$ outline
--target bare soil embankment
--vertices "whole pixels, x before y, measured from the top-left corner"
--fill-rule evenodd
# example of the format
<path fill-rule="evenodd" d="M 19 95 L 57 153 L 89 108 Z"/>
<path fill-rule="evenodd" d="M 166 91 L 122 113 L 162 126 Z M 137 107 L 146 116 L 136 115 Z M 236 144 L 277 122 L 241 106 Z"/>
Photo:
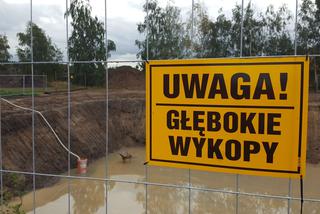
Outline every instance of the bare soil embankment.
<path fill-rule="evenodd" d="M 108 151 L 111 152 L 118 149 L 123 146 L 144 145 L 145 141 L 145 107 L 144 74 L 134 69 L 121 68 L 110 71 L 109 78 L 108 108 L 109 112 L 109 120 L 106 124 L 106 89 L 104 88 L 75 91 L 71 93 L 70 147 L 72 151 L 82 157 L 88 158 L 89 163 L 106 155 L 106 126 L 108 123 Z M 3 157 L 3 169 L 16 170 L 28 172 L 32 172 L 33 168 L 32 135 L 32 116 L 31 112 L 21 110 L 2 102 L 1 111 L 1 134 Z M 68 153 L 57 141 L 52 133 L 41 118 L 35 113 L 34 145 L 35 149 L 35 166 L 36 172 L 45 173 L 65 173 L 68 169 Z M 68 98 L 66 93 L 52 93 L 35 97 L 35 109 L 42 112 L 59 136 L 64 144 L 68 147 Z M 31 97 L 15 97 L 9 100 L 23 107 L 31 107 Z M 43 177 L 37 176 L 37 187 L 42 187 L 54 182 L 56 180 Z M 71 155 L 71 167 L 76 168 L 76 159 Z M 26 176 L 26 182 L 30 188 L 32 176 Z"/>

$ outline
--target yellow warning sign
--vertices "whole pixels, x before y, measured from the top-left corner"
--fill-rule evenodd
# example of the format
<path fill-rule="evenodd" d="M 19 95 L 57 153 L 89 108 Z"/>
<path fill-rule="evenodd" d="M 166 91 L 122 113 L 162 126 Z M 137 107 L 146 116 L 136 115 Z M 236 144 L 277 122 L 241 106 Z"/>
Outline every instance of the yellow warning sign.
<path fill-rule="evenodd" d="M 174 60 L 150 61 L 146 63 L 146 98 L 146 123 L 147 159 L 148 164 L 155 165 L 244 174 L 273 176 L 298 178 L 305 173 L 307 129 L 308 93 L 309 60 L 305 57 L 286 57 L 284 58 L 252 58 L 230 59 Z"/>

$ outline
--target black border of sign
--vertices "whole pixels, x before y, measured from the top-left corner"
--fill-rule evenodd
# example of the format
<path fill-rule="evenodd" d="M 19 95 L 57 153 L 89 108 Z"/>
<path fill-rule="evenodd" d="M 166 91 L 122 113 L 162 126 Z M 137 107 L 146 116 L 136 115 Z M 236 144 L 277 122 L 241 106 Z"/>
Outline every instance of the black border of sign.
<path fill-rule="evenodd" d="M 301 66 L 300 101 L 300 105 L 299 128 L 299 140 L 298 157 L 299 161 L 301 157 L 302 125 L 303 109 L 303 105 L 304 71 L 304 62 L 267 62 L 245 63 L 217 63 L 199 64 L 201 63 L 195 64 L 165 64 L 149 65 L 150 69 L 149 70 L 149 108 L 150 106 L 149 113 L 150 120 L 149 123 L 150 130 L 149 143 L 150 150 L 149 152 L 150 156 L 149 158 L 151 161 L 164 162 L 183 164 L 189 164 L 194 165 L 211 167 L 220 168 L 235 169 L 253 171 L 273 172 L 284 173 L 299 174 L 300 170 L 299 163 L 296 171 L 284 170 L 276 170 L 268 169 L 252 168 L 242 167 L 226 166 L 211 164 L 196 163 L 190 162 L 178 161 L 168 160 L 156 159 L 152 158 L 152 75 L 151 75 L 153 67 L 178 67 L 201 66 L 232 66 L 263 65 L 298 64 Z"/>

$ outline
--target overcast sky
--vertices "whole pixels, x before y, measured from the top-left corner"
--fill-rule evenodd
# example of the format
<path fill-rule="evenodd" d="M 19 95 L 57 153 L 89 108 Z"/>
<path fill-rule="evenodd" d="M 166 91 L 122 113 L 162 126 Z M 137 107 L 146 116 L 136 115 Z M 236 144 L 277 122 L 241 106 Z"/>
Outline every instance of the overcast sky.
<path fill-rule="evenodd" d="M 117 46 L 117 51 L 112 53 L 112 59 L 119 60 L 132 60 L 136 59 L 136 54 L 138 50 L 135 44 L 135 39 L 142 39 L 137 30 L 137 23 L 142 22 L 145 15 L 141 8 L 145 0 L 107 0 L 107 14 L 108 38 L 114 40 Z M 52 39 L 52 40 L 65 54 L 66 46 L 66 22 L 64 16 L 66 5 L 66 0 L 33 0 L 33 22 L 40 26 Z M 4 34 L 8 36 L 10 48 L 10 52 L 15 60 L 17 59 L 16 52 L 16 48 L 18 44 L 16 33 L 25 31 L 27 21 L 30 20 L 30 0 L 0 0 L 0 34 Z M 219 8 L 223 8 L 223 11 L 227 14 L 231 14 L 232 9 L 236 3 L 240 4 L 242 0 L 200 0 L 208 9 L 210 17 L 214 19 L 217 15 Z M 294 14 L 295 8 L 295 0 L 251 0 L 257 11 L 264 11 L 268 5 L 273 4 L 276 8 L 285 3 Z M 98 17 L 104 23 L 105 15 L 105 0 L 90 0 L 93 11 L 93 15 Z M 191 11 L 192 0 L 169 0 L 169 3 L 179 7 L 184 17 Z M 158 0 L 163 7 L 167 4 L 168 0 Z M 249 2 L 245 0 L 245 4 Z"/>

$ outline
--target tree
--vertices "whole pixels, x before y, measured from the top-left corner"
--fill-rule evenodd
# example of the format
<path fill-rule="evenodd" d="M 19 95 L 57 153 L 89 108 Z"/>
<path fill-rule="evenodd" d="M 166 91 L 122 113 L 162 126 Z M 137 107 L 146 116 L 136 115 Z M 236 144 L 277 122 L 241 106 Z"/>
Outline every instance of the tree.
<path fill-rule="evenodd" d="M 195 9 L 195 29 L 197 29 L 198 33 L 196 33 L 196 44 L 194 45 L 197 57 L 217 57 L 240 56 L 240 43 L 241 21 L 241 6 L 236 4 L 232 11 L 232 18 L 230 19 L 224 14 L 222 9 L 219 9 L 218 15 L 215 21 L 210 20 L 204 6 L 196 4 Z M 243 56 L 256 55 L 261 55 L 263 46 L 262 41 L 262 30 L 263 24 L 261 14 L 255 14 L 250 1 L 245 9 L 244 7 L 243 32 L 243 48 L 242 50 Z"/>
<path fill-rule="evenodd" d="M 112 40 L 108 40 L 108 53 L 106 52 L 105 41 L 105 31 L 102 22 L 96 17 L 92 17 L 91 13 L 92 9 L 89 3 L 89 0 L 72 0 L 70 7 L 66 15 L 70 15 L 72 19 L 71 25 L 73 29 L 71 36 L 69 39 L 69 56 L 72 61 L 99 61 L 106 60 L 107 57 L 110 57 L 110 52 L 116 50 L 116 45 Z M 78 84 L 85 78 L 86 84 L 90 86 L 103 84 L 103 77 L 105 69 L 102 64 L 75 64 L 74 67 L 75 74 L 74 78 L 74 82 Z"/>
<path fill-rule="evenodd" d="M 232 11 L 232 18 L 229 20 L 220 8 L 219 13 L 215 21 L 209 19 L 209 17 L 204 6 L 196 3 L 195 8 L 195 16 L 194 20 L 196 30 L 194 47 L 198 57 L 215 57 L 240 56 L 240 43 L 241 21 L 241 6 L 236 4 Z M 261 54 L 262 46 L 261 37 L 262 39 L 262 34 L 261 30 L 263 26 L 262 20 L 260 17 L 261 14 L 256 15 L 253 9 L 250 1 L 244 10 L 243 48 L 242 52 L 244 56 Z"/>
<path fill-rule="evenodd" d="M 140 34 L 145 34 L 148 39 L 149 51 L 149 59 L 167 59 L 182 58 L 185 54 L 185 45 L 184 47 L 185 42 L 184 25 L 182 22 L 180 14 L 180 10 L 176 7 L 168 4 L 165 8 L 161 8 L 158 4 L 157 0 L 149 0 L 148 5 L 144 3 L 143 9 L 146 13 L 148 9 L 149 17 L 145 17 L 144 21 L 143 23 L 139 23 L 137 29 Z M 143 59 L 143 60 L 147 59 L 147 51 L 146 40 L 141 40 L 143 41 L 136 40 L 135 43 L 138 46 L 139 50 L 137 57 Z M 149 23 L 149 30 L 147 33 L 147 23 Z"/>
<path fill-rule="evenodd" d="M 40 27 L 33 23 L 28 22 L 25 32 L 16 33 L 19 41 L 19 46 L 17 49 L 17 53 L 19 61 L 26 62 L 31 62 L 31 27 L 32 25 L 33 51 L 33 61 L 44 62 L 62 61 L 62 53 L 58 47 L 53 43 L 50 37 L 46 35 L 45 31 L 43 31 Z M 48 80 L 53 80 L 55 76 L 54 73 L 58 72 L 62 72 L 61 65 L 57 64 L 38 64 L 40 65 L 34 66 L 36 74 L 45 74 L 48 76 Z M 24 65 L 22 71 L 24 73 L 30 74 L 31 67 L 27 65 Z"/>
<path fill-rule="evenodd" d="M 250 1 L 245 9 L 244 13 L 243 30 L 243 56 L 253 56 L 262 55 L 263 43 L 263 30 L 262 30 L 264 25 L 263 22 L 262 14 L 260 13 L 256 14 L 252 4 L 251 1 Z"/>
<path fill-rule="evenodd" d="M 7 36 L 5 35 L 0 35 L 0 61 L 5 62 L 7 62 L 10 58 L 11 57 L 8 50 L 10 49 L 10 47 L 8 43 Z"/>
<path fill-rule="evenodd" d="M 318 0 L 314 2 L 310 0 L 303 0 L 300 6 L 300 9 L 298 15 L 298 22 L 297 31 L 298 35 L 297 44 L 297 50 L 298 54 L 315 54 L 319 53 L 320 47 L 320 1 Z M 312 58 L 313 62 L 313 66 L 310 67 L 310 77 L 309 79 L 310 85 L 314 85 L 316 91 L 319 87 L 318 82 L 320 78 L 317 73 L 319 69 L 319 64 L 316 57 Z"/>
<path fill-rule="evenodd" d="M 242 56 L 249 56 L 266 55 L 292 54 L 293 48 L 293 43 L 286 25 L 293 18 L 286 6 L 282 6 L 278 11 L 274 11 L 272 5 L 268 8 L 265 14 L 254 12 L 254 6 L 249 2 L 245 9 L 244 7 L 242 49 Z M 216 57 L 239 56 L 240 54 L 241 11 L 241 6 L 236 4 L 232 11 L 232 18 L 228 19 L 222 12 L 222 8 L 219 11 L 218 17 L 214 21 L 209 19 L 208 15 L 203 5 L 196 4 L 194 21 L 196 32 L 193 46 L 195 47 L 196 57 Z"/>
<path fill-rule="evenodd" d="M 289 31 L 286 26 L 292 20 L 292 16 L 286 5 L 282 5 L 276 12 L 271 4 L 267 9 L 265 13 L 263 18 L 264 26 L 264 43 L 263 54 L 268 55 L 290 55 L 294 53 L 293 45 L 293 41 L 290 35 Z"/>
<path fill-rule="evenodd" d="M 297 30 L 298 36 L 297 40 L 298 48 L 298 54 L 314 53 L 318 53 L 320 48 L 320 19 L 317 20 L 318 16 L 320 18 L 318 14 L 317 5 L 310 0 L 303 0 L 302 4 L 300 5 L 300 9 L 298 13 L 298 21 Z"/>
<path fill-rule="evenodd" d="M 62 53 L 58 47 L 54 44 L 52 42 L 51 38 L 48 36 L 46 34 L 40 27 L 33 23 L 32 25 L 33 47 L 33 60 L 36 61 L 57 61 L 62 60 Z M 25 33 L 21 32 L 17 34 L 17 35 L 19 42 L 19 46 L 21 46 L 17 48 L 17 54 L 20 61 L 31 61 L 31 23 L 30 21 L 27 25 Z"/>
<path fill-rule="evenodd" d="M 195 52 L 197 57 L 225 57 L 231 55 L 231 49 L 230 45 L 231 41 L 231 28 L 232 24 L 230 20 L 229 21 L 223 13 L 222 15 L 222 9 L 219 10 L 219 14 L 215 22 L 210 20 L 205 10 L 200 8 L 203 6 L 196 5 L 196 20 L 200 20 L 196 22 L 198 26 L 196 26 L 198 32 L 196 36 L 194 47 Z"/>
<path fill-rule="evenodd" d="M 315 16 L 316 20 L 318 23 L 319 25 L 320 19 L 320 0 L 315 0 L 316 9 Z"/>
<path fill-rule="evenodd" d="M 190 50 L 186 51 L 187 56 L 205 57 L 207 48 L 206 43 L 210 26 L 210 20 L 208 16 L 207 10 L 204 4 L 202 3 L 195 3 L 193 9 L 193 14 L 190 10 L 190 14 L 186 27 L 187 25 L 187 30 L 189 33 L 186 40 L 186 48 Z"/>
<path fill-rule="evenodd" d="M 236 7 L 232 9 L 232 19 L 231 36 L 231 42 L 232 52 L 232 56 L 240 56 L 240 41 L 241 23 L 241 5 L 236 4 L 235 6 Z"/>

